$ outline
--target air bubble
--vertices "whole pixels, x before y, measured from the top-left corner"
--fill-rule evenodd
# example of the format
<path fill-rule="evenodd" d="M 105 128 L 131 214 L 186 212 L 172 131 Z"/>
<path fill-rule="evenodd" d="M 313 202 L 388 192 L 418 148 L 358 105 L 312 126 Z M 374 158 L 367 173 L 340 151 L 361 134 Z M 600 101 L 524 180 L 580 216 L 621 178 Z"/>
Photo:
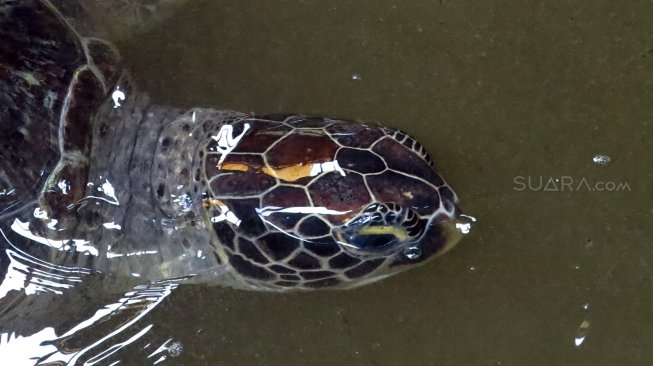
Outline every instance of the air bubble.
<path fill-rule="evenodd" d="M 172 357 L 176 357 L 180 356 L 183 351 L 183 345 L 182 343 L 178 341 L 174 341 L 169 345 L 167 350 L 170 356 Z"/>
<path fill-rule="evenodd" d="M 592 159 L 592 161 L 597 165 L 607 165 L 611 162 L 612 158 L 610 156 L 602 154 L 596 154 Z"/>
<path fill-rule="evenodd" d="M 404 254 L 408 259 L 413 260 L 417 259 L 422 255 L 422 251 L 419 247 L 413 246 L 415 247 L 409 247 L 405 249 Z"/>
<path fill-rule="evenodd" d="M 576 334 L 574 337 L 574 344 L 576 348 L 580 347 L 584 343 L 587 338 L 589 330 L 590 325 L 589 312 L 589 303 L 583 303 L 582 306 L 584 316 L 580 324 L 577 329 Z"/>

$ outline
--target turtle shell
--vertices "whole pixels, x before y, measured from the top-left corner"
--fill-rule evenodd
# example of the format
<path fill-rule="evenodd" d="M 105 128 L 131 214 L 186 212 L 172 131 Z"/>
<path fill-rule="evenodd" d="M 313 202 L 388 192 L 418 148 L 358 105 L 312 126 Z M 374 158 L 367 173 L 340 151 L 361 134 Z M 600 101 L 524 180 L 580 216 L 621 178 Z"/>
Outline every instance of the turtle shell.
<path fill-rule="evenodd" d="M 91 142 L 93 115 L 117 78 L 117 53 L 109 44 L 99 39 L 81 37 L 60 14 L 46 2 L 36 1 L 0 2 L 0 103 L 0 178 L 0 217 L 5 217 L 41 197 L 55 211 L 63 204 L 67 204 L 81 194 Z"/>

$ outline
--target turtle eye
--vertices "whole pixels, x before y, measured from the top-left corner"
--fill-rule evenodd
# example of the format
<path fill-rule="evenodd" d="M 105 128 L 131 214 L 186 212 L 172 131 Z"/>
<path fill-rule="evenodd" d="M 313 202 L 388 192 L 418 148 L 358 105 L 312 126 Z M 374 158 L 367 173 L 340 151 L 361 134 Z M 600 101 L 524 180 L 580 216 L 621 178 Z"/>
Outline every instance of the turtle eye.
<path fill-rule="evenodd" d="M 376 203 L 367 207 L 358 215 L 339 228 L 334 229 L 335 235 L 343 246 L 355 254 L 364 255 L 385 255 L 396 251 L 405 246 L 406 243 L 413 242 L 422 232 L 421 223 L 417 215 L 411 210 L 392 203 Z"/>
<path fill-rule="evenodd" d="M 400 242 L 395 235 L 389 234 L 354 234 L 347 237 L 347 243 L 353 247 L 358 251 L 362 253 L 384 253 L 390 250 L 400 243 Z"/>

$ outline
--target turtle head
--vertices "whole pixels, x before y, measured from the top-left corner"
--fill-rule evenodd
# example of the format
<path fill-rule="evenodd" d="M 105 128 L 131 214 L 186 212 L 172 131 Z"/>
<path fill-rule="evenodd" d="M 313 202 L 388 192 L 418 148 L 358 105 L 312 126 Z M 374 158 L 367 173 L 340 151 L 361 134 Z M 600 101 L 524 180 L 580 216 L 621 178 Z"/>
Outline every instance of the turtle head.
<path fill-rule="evenodd" d="M 203 164 L 208 188 L 209 214 L 217 240 L 215 246 L 220 257 L 231 265 L 236 277 L 254 288 L 273 289 L 350 288 L 377 280 L 404 269 L 413 267 L 450 249 L 468 228 L 457 205 L 458 198 L 436 171 L 424 149 L 413 139 L 402 132 L 372 125 L 310 116 L 246 117 L 220 129 L 203 153 Z"/>
<path fill-rule="evenodd" d="M 403 132 L 382 127 L 384 136 L 373 143 L 371 149 L 358 152 L 360 164 L 378 159 L 386 165 L 384 170 L 370 174 L 361 169 L 365 182 L 365 189 L 370 193 L 371 203 L 363 205 L 353 199 L 348 211 L 354 213 L 334 224 L 331 234 L 347 254 L 379 265 L 373 271 L 347 284 L 353 287 L 378 280 L 400 271 L 414 267 L 445 253 L 458 243 L 462 236 L 470 231 L 474 219 L 463 214 L 458 206 L 458 197 L 437 172 L 432 161 L 422 146 L 415 140 Z M 356 165 L 344 160 L 344 165 L 356 169 Z M 344 189 L 356 191 L 358 187 L 352 186 Z"/>

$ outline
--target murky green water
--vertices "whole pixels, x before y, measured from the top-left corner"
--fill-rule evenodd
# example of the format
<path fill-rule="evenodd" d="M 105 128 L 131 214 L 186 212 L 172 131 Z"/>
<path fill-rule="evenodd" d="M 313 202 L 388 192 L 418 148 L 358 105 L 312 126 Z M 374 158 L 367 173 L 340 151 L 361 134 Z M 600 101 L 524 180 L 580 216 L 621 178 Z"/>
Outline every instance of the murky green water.
<path fill-rule="evenodd" d="M 194 1 L 163 25 L 119 45 L 138 83 L 159 103 L 179 106 L 214 105 L 246 111 L 316 113 L 378 121 L 411 132 L 430 150 L 440 170 L 461 196 L 463 209 L 480 220 L 475 232 L 449 254 L 418 269 L 361 289 L 280 295 L 237 291 L 220 288 L 182 286 L 153 315 L 160 332 L 183 342 L 185 352 L 172 362 L 187 365 L 414 365 L 647 365 L 653 363 L 653 229 L 653 170 L 653 2 L 570 1 L 563 3 L 491 1 L 256 1 Z M 574 180 L 570 186 L 537 187 L 540 177 Z M 588 187 L 598 183 L 628 184 L 619 191 L 590 191 Z M 608 154 L 613 161 L 604 167 L 591 162 L 595 154 Z M 526 182 L 529 176 L 534 187 L 524 189 L 516 182 Z"/>

